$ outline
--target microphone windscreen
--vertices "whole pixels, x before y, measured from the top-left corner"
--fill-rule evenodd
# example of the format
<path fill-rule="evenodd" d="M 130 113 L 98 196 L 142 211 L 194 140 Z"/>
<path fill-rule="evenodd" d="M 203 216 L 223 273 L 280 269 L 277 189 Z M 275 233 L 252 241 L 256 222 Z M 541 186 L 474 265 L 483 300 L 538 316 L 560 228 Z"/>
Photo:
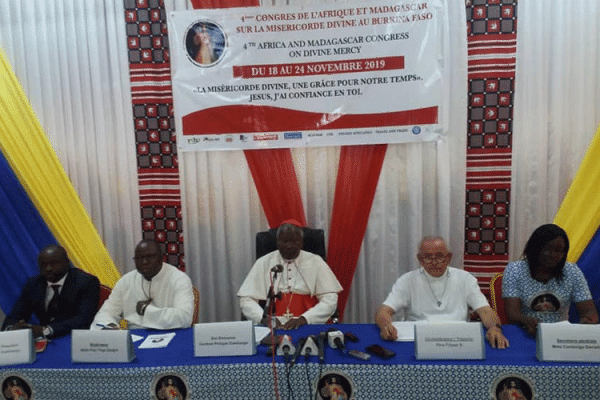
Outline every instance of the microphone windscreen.
<path fill-rule="evenodd" d="M 312 355 L 317 356 L 319 353 L 319 348 L 317 343 L 318 339 L 316 341 L 314 335 L 310 335 L 306 340 L 302 348 L 301 353 L 303 355 L 311 356 Z"/>
<path fill-rule="evenodd" d="M 281 273 L 283 270 L 283 265 L 279 264 L 275 266 L 271 269 L 272 272 L 277 273 Z"/>
<path fill-rule="evenodd" d="M 295 348 L 291 341 L 291 339 L 289 335 L 283 335 L 283 336 L 279 345 L 277 349 L 277 353 L 276 354 L 280 356 L 287 356 L 294 353 L 295 352 Z"/>
<path fill-rule="evenodd" d="M 334 331 L 331 331 L 327 332 L 329 346 L 332 348 L 339 348 L 343 350 L 345 348 L 344 343 L 344 336 L 342 332 L 338 330 Z"/>

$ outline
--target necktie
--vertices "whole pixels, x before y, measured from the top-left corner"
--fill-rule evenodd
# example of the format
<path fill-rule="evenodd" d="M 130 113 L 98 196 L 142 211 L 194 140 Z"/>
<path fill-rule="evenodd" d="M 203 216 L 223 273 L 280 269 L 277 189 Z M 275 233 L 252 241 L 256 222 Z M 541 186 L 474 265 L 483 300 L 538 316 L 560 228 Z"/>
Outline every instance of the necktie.
<path fill-rule="evenodd" d="M 51 287 L 54 291 L 53 296 L 50 301 L 48 305 L 47 312 L 49 317 L 51 321 L 55 319 L 58 313 L 58 303 L 59 289 L 61 285 L 55 284 L 56 285 L 51 285 Z"/>

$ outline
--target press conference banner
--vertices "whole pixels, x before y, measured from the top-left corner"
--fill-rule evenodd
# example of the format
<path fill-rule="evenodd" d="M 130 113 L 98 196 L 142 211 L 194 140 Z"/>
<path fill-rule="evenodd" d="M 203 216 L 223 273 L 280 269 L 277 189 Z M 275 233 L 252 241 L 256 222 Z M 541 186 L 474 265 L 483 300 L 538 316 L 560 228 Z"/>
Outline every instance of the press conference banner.
<path fill-rule="evenodd" d="M 175 119 L 179 146 L 182 151 L 268 148 L 388 143 L 436 140 L 441 133 L 439 111 L 445 77 L 442 41 L 444 10 L 441 0 L 432 1 L 369 2 L 277 8 L 266 7 L 171 12 L 168 21 Z"/>

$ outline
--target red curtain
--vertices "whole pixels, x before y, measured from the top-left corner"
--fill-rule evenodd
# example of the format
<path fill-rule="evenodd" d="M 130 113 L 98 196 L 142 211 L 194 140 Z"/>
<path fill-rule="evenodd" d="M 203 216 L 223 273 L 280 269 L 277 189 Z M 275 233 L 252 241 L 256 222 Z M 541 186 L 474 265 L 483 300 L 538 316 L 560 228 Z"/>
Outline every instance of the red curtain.
<path fill-rule="evenodd" d="M 341 150 L 328 244 L 328 263 L 344 289 L 338 300 L 338 307 L 342 318 L 365 232 L 377 184 L 387 149 L 387 145 L 362 145 L 360 146 L 344 146 Z"/>
<path fill-rule="evenodd" d="M 270 227 L 273 228 L 279 226 L 285 219 L 295 219 L 305 227 L 306 220 L 290 149 L 266 149 L 264 150 L 248 150 L 244 152 L 251 172 L 265 213 Z"/>

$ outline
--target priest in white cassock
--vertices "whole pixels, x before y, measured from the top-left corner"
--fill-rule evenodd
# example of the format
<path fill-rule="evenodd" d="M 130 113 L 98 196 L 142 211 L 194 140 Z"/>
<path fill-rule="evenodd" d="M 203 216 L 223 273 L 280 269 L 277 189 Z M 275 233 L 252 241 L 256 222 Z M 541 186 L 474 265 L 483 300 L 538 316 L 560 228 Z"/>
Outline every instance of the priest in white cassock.
<path fill-rule="evenodd" d="M 194 298 L 191 280 L 186 274 L 170 264 L 163 263 L 163 255 L 157 242 L 143 240 L 136 246 L 134 260 L 137 269 L 126 274 L 117 282 L 110 295 L 96 315 L 90 329 L 118 329 L 121 318 L 128 322 L 128 328 L 148 328 L 164 330 L 190 327 L 193 319 L 194 305 Z"/>
<path fill-rule="evenodd" d="M 443 237 L 424 237 L 421 242 L 417 256 L 421 266 L 418 270 L 411 271 L 401 276 L 392 287 L 392 291 L 376 312 L 375 321 L 380 330 L 380 336 L 385 340 L 397 340 L 398 333 L 392 322 L 393 315 L 403 309 L 407 320 L 412 321 L 428 320 L 433 321 L 467 321 L 469 314 L 469 308 L 477 313 L 486 329 L 486 338 L 492 347 L 502 349 L 508 347 L 509 343 L 502 332 L 502 327 L 498 317 L 479 288 L 476 278 L 466 271 L 449 267 L 453 254 L 449 252 Z"/>
<path fill-rule="evenodd" d="M 267 300 L 272 278 L 276 275 L 273 285 L 275 294 L 281 293 L 281 298 L 275 299 L 276 328 L 293 329 L 305 324 L 325 324 L 337 309 L 338 294 L 343 288 L 329 267 L 320 256 L 302 250 L 303 242 L 303 231 L 297 221 L 289 220 L 279 226 L 276 235 L 278 249 L 258 259 L 252 268 L 236 295 L 240 298 L 241 310 L 245 317 L 259 324 L 268 325 L 268 317 L 258 302 Z M 281 272 L 274 274 L 278 266 L 282 266 Z"/>

